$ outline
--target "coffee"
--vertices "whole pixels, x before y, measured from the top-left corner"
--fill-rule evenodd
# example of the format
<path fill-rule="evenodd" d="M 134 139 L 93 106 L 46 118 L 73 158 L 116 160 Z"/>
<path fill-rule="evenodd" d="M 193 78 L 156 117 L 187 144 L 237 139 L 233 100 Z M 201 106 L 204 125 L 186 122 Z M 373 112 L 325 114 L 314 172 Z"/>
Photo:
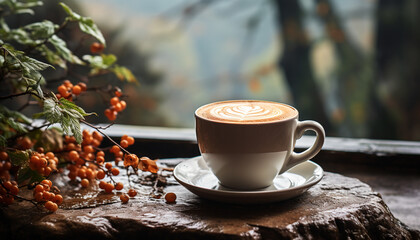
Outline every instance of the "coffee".
<path fill-rule="evenodd" d="M 211 121 L 215 121 L 231 123 L 244 124 L 267 123 L 287 119 L 294 117 L 298 114 L 297 110 L 287 105 L 279 103 L 265 101 L 251 100 L 231 100 L 233 101 L 216 102 L 201 107 L 195 112 L 198 116 Z"/>

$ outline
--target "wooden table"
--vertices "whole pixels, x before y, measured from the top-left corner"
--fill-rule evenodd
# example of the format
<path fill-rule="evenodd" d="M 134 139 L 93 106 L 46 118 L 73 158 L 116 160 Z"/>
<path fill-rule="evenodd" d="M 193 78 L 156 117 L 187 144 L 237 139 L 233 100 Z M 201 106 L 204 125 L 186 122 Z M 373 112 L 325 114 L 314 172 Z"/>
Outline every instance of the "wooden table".
<path fill-rule="evenodd" d="M 124 205 L 118 199 L 118 195 L 110 195 L 102 193 L 94 186 L 84 191 L 83 196 L 97 196 L 93 199 L 81 198 L 79 193 L 71 188 L 61 187 L 68 203 L 54 214 L 41 212 L 30 204 L 23 202 L 0 210 L 0 234 L 19 239 L 33 238 L 54 239 L 79 239 L 98 238 L 113 239 L 141 237 L 145 239 L 260 239 L 326 238 L 330 239 L 343 238 L 360 239 L 373 238 L 420 239 L 420 215 L 419 170 L 420 143 L 410 142 L 381 141 L 327 138 L 324 148 L 313 160 L 318 163 L 327 171 L 323 180 L 301 196 L 278 203 L 259 205 L 239 205 L 225 204 L 204 200 L 196 196 L 169 178 L 170 183 L 164 190 L 175 192 L 178 196 L 177 204 L 167 204 L 161 199 L 152 199 L 145 194 L 141 194 Z M 115 125 L 107 131 L 109 135 L 118 137 L 126 133 L 136 137 L 136 143 L 133 152 L 153 158 L 187 158 L 199 155 L 193 129 L 147 128 Z M 297 149 L 304 149 L 313 142 L 313 137 L 304 137 L 297 145 Z M 172 166 L 183 159 L 161 161 Z M 57 178 L 57 182 L 64 186 L 66 179 Z M 366 183 L 370 184 L 376 193 Z"/>

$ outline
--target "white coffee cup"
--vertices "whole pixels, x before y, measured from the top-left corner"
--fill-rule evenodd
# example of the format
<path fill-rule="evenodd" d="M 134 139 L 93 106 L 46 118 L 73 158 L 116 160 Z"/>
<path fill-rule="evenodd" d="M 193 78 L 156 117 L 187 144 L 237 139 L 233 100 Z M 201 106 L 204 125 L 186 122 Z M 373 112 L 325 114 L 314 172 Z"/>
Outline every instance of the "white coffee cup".
<path fill-rule="evenodd" d="M 325 139 L 325 133 L 323 127 L 315 121 L 298 121 L 298 111 L 289 105 L 273 102 L 254 100 L 233 100 L 207 104 L 197 109 L 195 113 L 197 139 L 201 154 L 207 164 L 223 186 L 243 190 L 251 190 L 270 186 L 277 175 L 282 173 L 294 166 L 310 159 L 316 155 L 321 149 Z M 292 152 L 297 141 L 307 129 L 315 132 L 317 136 L 313 146 L 301 153 Z"/>

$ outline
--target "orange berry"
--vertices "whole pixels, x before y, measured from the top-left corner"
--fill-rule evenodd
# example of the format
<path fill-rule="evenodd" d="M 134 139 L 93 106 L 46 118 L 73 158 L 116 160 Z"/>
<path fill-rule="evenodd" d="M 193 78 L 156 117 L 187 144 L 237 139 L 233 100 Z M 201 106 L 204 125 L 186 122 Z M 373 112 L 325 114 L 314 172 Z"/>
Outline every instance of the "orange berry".
<path fill-rule="evenodd" d="M 128 143 L 128 145 L 133 145 L 135 141 L 133 137 L 129 136 L 130 137 L 126 137 L 128 138 L 126 139 Z"/>
<path fill-rule="evenodd" d="M 49 191 L 44 191 L 43 194 L 43 199 L 47 201 L 50 199 L 52 193 L 48 192 Z"/>
<path fill-rule="evenodd" d="M 56 194 L 58 195 L 55 195 L 53 199 L 51 200 L 58 205 L 59 205 L 63 202 L 63 198 L 60 194 Z"/>
<path fill-rule="evenodd" d="M 41 181 L 41 184 L 44 184 L 50 187 L 51 189 L 52 185 L 52 182 L 50 180 L 46 179 L 45 179 Z"/>
<path fill-rule="evenodd" d="M 86 179 L 82 179 L 81 184 L 81 186 L 85 188 L 89 186 L 89 182 L 88 179 L 84 178 Z"/>
<path fill-rule="evenodd" d="M 104 189 L 106 193 L 111 193 L 114 188 L 114 185 L 112 183 L 108 183 L 105 185 L 105 189 Z"/>
<path fill-rule="evenodd" d="M 3 151 L 1 151 L 0 154 L 0 160 L 3 161 L 7 160 L 9 157 L 7 152 Z"/>
<path fill-rule="evenodd" d="M 118 97 L 114 97 L 110 99 L 110 103 L 113 107 L 114 106 L 118 103 L 120 102 L 118 101 L 120 101 Z"/>
<path fill-rule="evenodd" d="M 87 153 L 93 153 L 94 151 L 93 147 L 89 145 L 85 146 L 84 145 L 83 151 Z"/>
<path fill-rule="evenodd" d="M 43 172 L 44 177 L 45 176 L 49 176 L 51 174 L 52 170 L 52 168 L 50 167 L 45 167 L 44 171 Z"/>
<path fill-rule="evenodd" d="M 102 43 L 97 42 L 94 42 L 90 45 L 90 49 L 91 53 L 99 53 L 103 51 L 105 47 Z"/>
<path fill-rule="evenodd" d="M 125 109 L 127 104 L 126 103 L 124 100 L 121 100 L 120 102 L 122 110 L 124 110 Z"/>
<path fill-rule="evenodd" d="M 98 156 L 104 157 L 105 155 L 104 151 L 99 151 L 95 154 Z"/>
<path fill-rule="evenodd" d="M 53 159 L 55 156 L 53 152 L 48 152 L 45 154 L 48 159 Z"/>
<path fill-rule="evenodd" d="M 43 192 L 36 192 L 34 196 L 35 201 L 39 202 L 43 200 Z"/>
<path fill-rule="evenodd" d="M 44 205 L 47 210 L 51 212 L 55 212 L 58 208 L 58 205 L 55 203 L 51 201 L 47 201 Z"/>
<path fill-rule="evenodd" d="M 100 132 L 94 131 L 92 135 L 94 139 L 96 139 L 100 141 L 104 140 L 103 139 L 103 136 L 99 133 Z"/>
<path fill-rule="evenodd" d="M 81 82 L 79 82 L 78 85 L 79 86 L 81 87 L 81 91 L 83 92 L 87 90 L 87 87 L 85 83 Z"/>
<path fill-rule="evenodd" d="M 91 179 L 95 178 L 95 174 L 93 170 L 91 169 L 87 169 L 86 172 L 86 178 Z"/>
<path fill-rule="evenodd" d="M 135 197 L 137 195 L 137 191 L 133 189 L 129 189 L 128 191 L 128 195 L 131 197 Z"/>
<path fill-rule="evenodd" d="M 123 110 L 121 105 L 122 104 L 118 103 L 114 106 L 114 110 L 117 112 L 121 112 Z"/>
<path fill-rule="evenodd" d="M 120 201 L 121 199 L 122 203 L 127 203 L 129 201 L 129 197 L 125 194 L 121 194 L 120 197 Z"/>
<path fill-rule="evenodd" d="M 7 181 L 3 183 L 4 187 L 9 190 L 10 190 L 13 185 L 10 181 Z"/>
<path fill-rule="evenodd" d="M 2 169 L 3 171 L 7 171 L 11 169 L 12 165 L 11 162 L 4 162 L 3 165 Z"/>
<path fill-rule="evenodd" d="M 105 172 L 103 170 L 99 170 L 96 175 L 96 178 L 99 179 L 103 179 L 105 176 Z"/>
<path fill-rule="evenodd" d="M 79 177 L 83 179 L 84 178 L 86 178 L 86 170 L 82 168 L 78 170 L 77 175 Z"/>
<path fill-rule="evenodd" d="M 121 97 L 122 96 L 122 92 L 120 88 L 119 90 L 118 86 L 114 92 L 114 95 L 117 97 Z"/>
<path fill-rule="evenodd" d="M 36 186 L 34 191 L 37 192 L 43 192 L 44 190 L 44 186 L 39 184 L 37 185 Z"/>
<path fill-rule="evenodd" d="M 120 173 L 118 168 L 113 168 L 111 171 L 112 175 L 116 176 L 120 174 L 118 173 Z"/>
<path fill-rule="evenodd" d="M 117 158 L 122 158 L 124 154 L 122 151 L 118 151 L 114 156 Z"/>
<path fill-rule="evenodd" d="M 96 161 L 97 164 L 102 165 L 104 162 L 104 157 L 100 156 L 97 156 Z"/>
<path fill-rule="evenodd" d="M 75 161 L 80 157 L 77 151 L 73 150 L 69 152 L 69 158 L 71 161 Z"/>
<path fill-rule="evenodd" d="M 175 203 L 177 197 L 175 193 L 171 192 L 169 192 L 165 195 L 165 199 L 167 203 Z"/>
<path fill-rule="evenodd" d="M 115 189 L 118 190 L 122 190 L 123 188 L 123 183 L 119 182 L 115 185 Z"/>
<path fill-rule="evenodd" d="M 81 87 L 79 85 L 75 85 L 72 89 L 72 93 L 76 95 L 76 96 L 80 94 L 82 91 Z"/>
<path fill-rule="evenodd" d="M 120 144 L 123 148 L 127 148 L 129 145 L 127 140 L 122 140 L 120 143 Z"/>
<path fill-rule="evenodd" d="M 110 152 L 115 154 L 120 151 L 120 149 L 117 145 L 113 145 L 110 150 Z"/>
<path fill-rule="evenodd" d="M 109 171 L 112 167 L 112 164 L 108 162 L 108 163 L 105 164 L 105 169 L 106 167 Z"/>
<path fill-rule="evenodd" d="M 100 181 L 99 186 L 101 189 L 105 189 L 105 187 L 107 183 L 104 181 Z"/>
<path fill-rule="evenodd" d="M 67 91 L 67 87 L 63 85 L 60 85 L 57 89 L 57 90 L 61 96 L 66 96 L 68 94 Z"/>
<path fill-rule="evenodd" d="M 69 172 L 68 176 L 70 179 L 71 180 L 75 180 L 77 176 L 76 172 Z"/>
<path fill-rule="evenodd" d="M 65 80 L 64 82 L 63 80 L 63 85 L 68 88 L 72 88 L 73 86 L 73 85 L 69 80 Z"/>

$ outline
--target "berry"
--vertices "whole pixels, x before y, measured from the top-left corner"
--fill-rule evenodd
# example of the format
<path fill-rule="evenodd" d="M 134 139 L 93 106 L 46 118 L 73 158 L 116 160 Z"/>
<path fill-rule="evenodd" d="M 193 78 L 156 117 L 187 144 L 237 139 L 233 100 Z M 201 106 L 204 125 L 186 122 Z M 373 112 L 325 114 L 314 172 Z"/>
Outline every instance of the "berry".
<path fill-rule="evenodd" d="M 129 197 L 125 194 L 121 194 L 123 195 L 120 195 L 120 199 L 122 202 L 123 203 L 127 203 L 129 201 Z"/>
<path fill-rule="evenodd" d="M 101 189 L 105 189 L 105 187 L 107 183 L 104 181 L 100 181 L 99 186 Z"/>
<path fill-rule="evenodd" d="M 126 139 L 128 143 L 128 145 L 133 145 L 135 141 L 133 137 L 129 136 L 130 137 L 126 137 L 128 138 Z"/>
<path fill-rule="evenodd" d="M 106 183 L 105 188 L 104 189 L 106 193 L 111 193 L 114 188 L 114 185 L 111 183 Z"/>
<path fill-rule="evenodd" d="M 104 45 L 98 42 L 95 42 L 90 45 L 90 49 L 91 53 L 99 53 L 103 51 L 105 47 Z"/>
<path fill-rule="evenodd" d="M 46 179 L 45 179 L 41 181 L 41 184 L 44 184 L 50 187 L 51 189 L 52 185 L 52 182 L 50 180 Z"/>
<path fill-rule="evenodd" d="M 167 203 L 175 203 L 177 197 L 175 193 L 171 192 L 169 192 L 165 195 L 165 199 Z"/>
<path fill-rule="evenodd" d="M 99 170 L 96 175 L 97 179 L 101 179 L 105 178 L 105 172 L 103 170 Z"/>
<path fill-rule="evenodd" d="M 47 201 L 44 205 L 47 210 L 51 212 L 55 212 L 58 208 L 58 205 L 55 203 L 51 201 Z"/>
<path fill-rule="evenodd" d="M 72 89 L 72 93 L 76 95 L 76 96 L 80 94 L 82 91 L 81 87 L 78 85 L 74 86 Z"/>
<path fill-rule="evenodd" d="M 112 175 L 116 176 L 120 174 L 118 173 L 120 173 L 118 168 L 112 168 L 111 172 L 112 174 Z"/>
<path fill-rule="evenodd" d="M 121 140 L 120 144 L 123 148 L 127 148 L 129 145 L 127 140 Z"/>
<path fill-rule="evenodd" d="M 111 97 L 110 103 L 113 107 L 114 106 L 118 103 L 120 102 L 118 97 L 113 97 L 112 99 Z"/>
<path fill-rule="evenodd" d="M 85 178 L 86 179 L 82 179 L 81 183 L 82 187 L 86 188 L 87 187 L 89 186 L 89 180 Z"/>
<path fill-rule="evenodd" d="M 59 205 L 63 202 L 63 198 L 60 194 L 56 194 L 52 200 L 52 201 L 58 205 Z"/>
<path fill-rule="evenodd" d="M 128 191 L 128 195 L 131 197 L 135 197 L 137 195 L 137 191 L 133 189 L 129 189 Z"/>
<path fill-rule="evenodd" d="M 3 151 L 1 151 L 0 154 L 0 160 L 2 161 L 6 161 L 9 157 L 7 152 Z"/>
<path fill-rule="evenodd" d="M 115 185 L 115 189 L 118 190 L 118 191 L 123 189 L 123 183 L 119 182 Z"/>

